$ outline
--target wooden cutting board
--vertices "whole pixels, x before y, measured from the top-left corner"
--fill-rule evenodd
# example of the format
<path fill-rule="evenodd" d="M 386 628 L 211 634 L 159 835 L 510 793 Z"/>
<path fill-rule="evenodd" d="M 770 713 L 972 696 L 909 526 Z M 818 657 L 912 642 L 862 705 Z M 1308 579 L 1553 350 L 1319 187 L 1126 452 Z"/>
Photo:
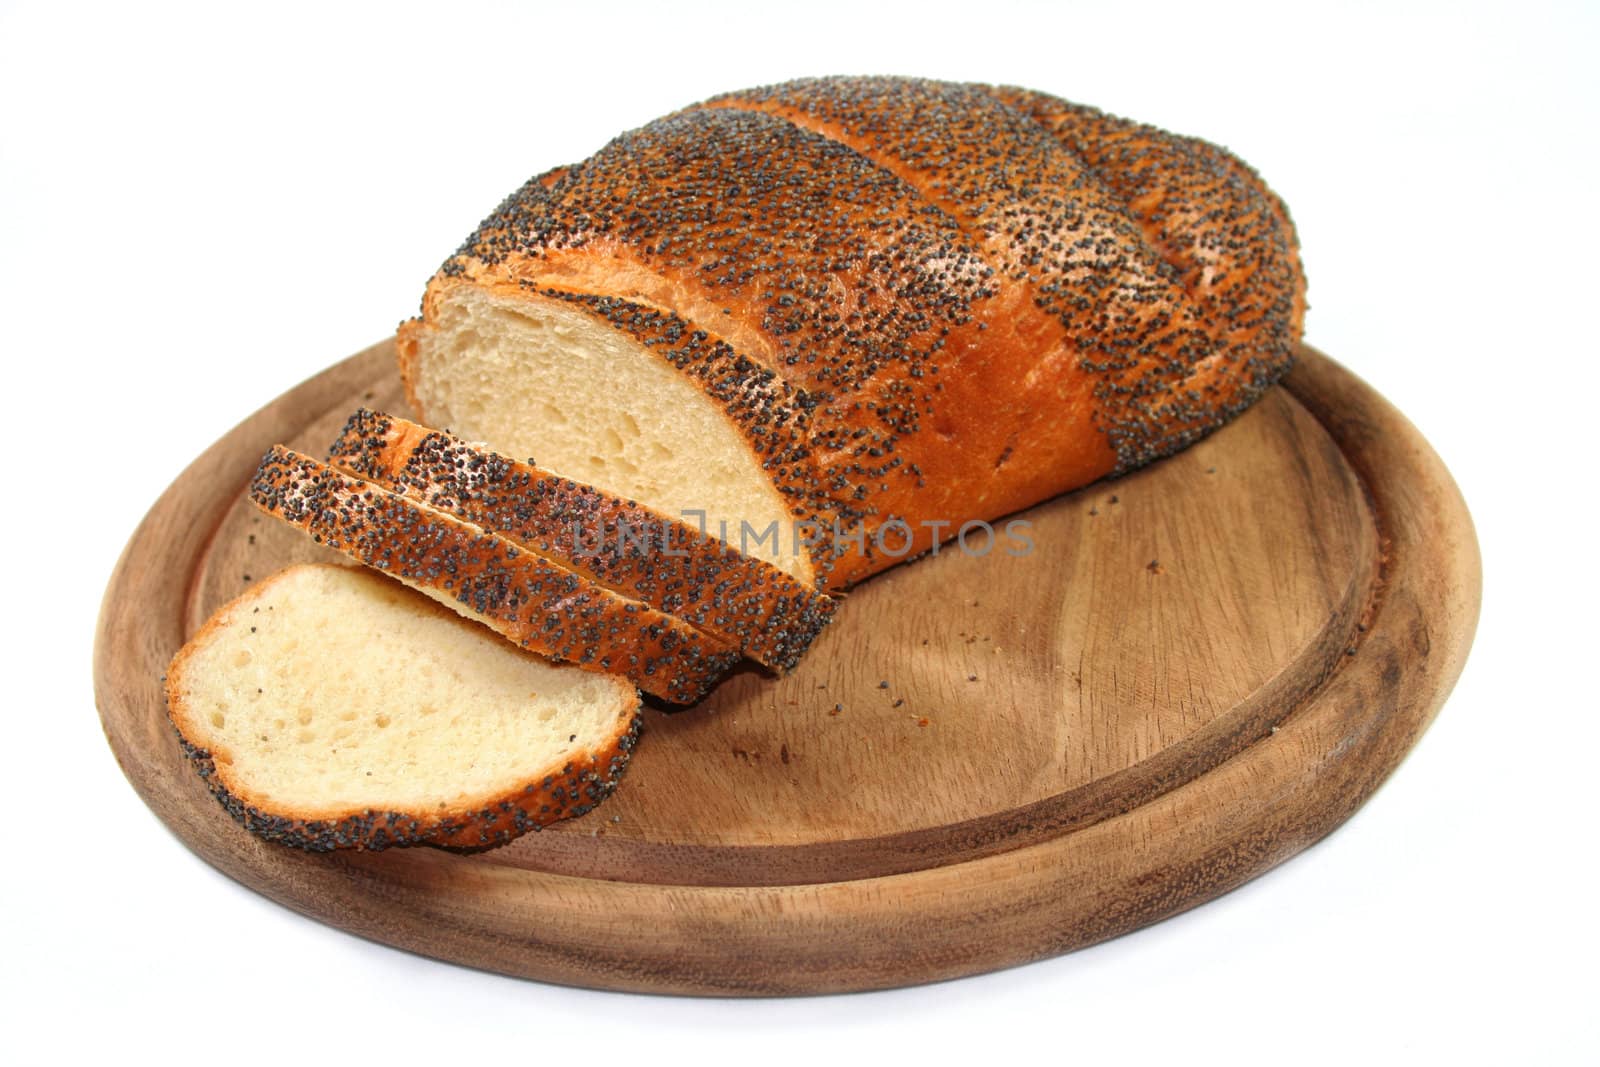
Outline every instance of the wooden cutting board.
<path fill-rule="evenodd" d="M 699 706 L 669 714 L 651 708 L 640 749 L 616 796 L 591 814 L 491 852 L 464 856 L 431 849 L 313 856 L 257 841 L 234 823 L 183 764 L 158 683 L 172 654 L 217 606 L 284 564 L 333 556 L 248 505 L 242 493 L 260 455 L 274 442 L 321 454 L 357 405 L 404 410 L 388 343 L 354 356 L 268 405 L 197 459 L 158 501 L 130 541 L 106 591 L 94 655 L 97 699 L 109 742 L 138 794 L 198 855 L 240 882 L 294 909 L 357 934 L 447 960 L 532 978 L 614 989 L 713 994 L 807 993 L 905 985 L 985 971 L 1074 949 L 1148 924 L 1220 895 L 1305 848 L 1345 820 L 1400 762 L 1439 708 L 1463 665 L 1479 609 L 1480 565 L 1469 515 L 1447 471 L 1411 425 L 1363 382 L 1309 348 L 1292 374 L 1238 421 L 1179 456 L 1032 509 L 1029 555 L 941 553 L 863 583 L 796 672 L 780 680 L 752 668 L 732 676 Z"/>

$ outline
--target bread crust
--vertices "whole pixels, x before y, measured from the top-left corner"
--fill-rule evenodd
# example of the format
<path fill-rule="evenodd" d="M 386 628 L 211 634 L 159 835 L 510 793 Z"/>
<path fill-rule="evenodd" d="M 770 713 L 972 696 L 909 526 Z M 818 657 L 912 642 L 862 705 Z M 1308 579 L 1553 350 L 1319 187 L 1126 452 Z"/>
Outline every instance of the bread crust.
<path fill-rule="evenodd" d="M 623 597 L 480 528 L 277 445 L 264 458 L 249 488 L 255 505 L 311 535 L 313 539 L 426 592 L 442 594 L 466 613 L 524 648 L 557 662 L 624 676 L 647 692 L 674 703 L 693 703 L 739 661 L 737 649 L 673 617 Z"/>
<path fill-rule="evenodd" d="M 739 552 L 723 541 L 634 502 L 625 501 L 524 462 L 516 461 L 399 417 L 362 409 L 353 414 L 329 452 L 330 465 L 459 517 L 625 596 L 692 624 L 699 630 L 736 645 L 744 655 L 777 670 L 791 669 L 834 614 L 835 602 L 758 558 Z"/>
<path fill-rule="evenodd" d="M 310 851 L 345 849 L 372 851 L 423 844 L 461 850 L 479 850 L 497 846 L 556 821 L 585 814 L 614 791 L 636 745 L 643 724 L 635 692 L 632 710 L 618 716 L 615 730 L 587 751 L 571 759 L 532 770 L 524 781 L 511 789 L 474 798 L 472 802 L 443 809 L 353 809 L 341 812 L 311 811 L 266 800 L 243 785 L 232 771 L 232 757 L 227 751 L 198 742 L 197 712 L 185 698 L 186 671 L 192 656 L 228 627 L 275 584 L 301 568 L 330 566 L 326 564 L 301 564 L 268 576 L 216 612 L 175 656 L 163 681 L 169 716 L 183 753 L 214 797 L 244 828 L 266 840 Z M 444 615 L 448 609 L 429 604 Z"/>
<path fill-rule="evenodd" d="M 887 77 L 808 80 L 718 97 L 624 134 L 585 162 L 530 182 L 489 217 L 429 283 L 421 319 L 400 330 L 401 367 L 414 401 L 419 350 L 453 286 L 477 286 L 505 299 L 561 301 L 641 340 L 717 399 L 799 519 L 869 534 L 830 542 L 835 554 L 813 554 L 824 589 L 837 589 L 899 561 L 871 536 L 897 518 L 912 527 L 911 555 L 970 520 L 989 520 L 1184 447 L 1242 410 L 1287 369 L 1302 327 L 1304 283 L 1289 215 L 1246 166 L 1219 149 L 1028 91 Z"/>

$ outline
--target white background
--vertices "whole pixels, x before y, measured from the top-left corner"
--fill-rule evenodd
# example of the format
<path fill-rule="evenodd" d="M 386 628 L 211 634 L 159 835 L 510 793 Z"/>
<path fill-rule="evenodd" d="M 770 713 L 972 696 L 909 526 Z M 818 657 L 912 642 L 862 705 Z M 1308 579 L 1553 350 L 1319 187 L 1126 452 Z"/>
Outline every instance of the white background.
<path fill-rule="evenodd" d="M 1595 490 L 1597 115 L 1596 5 L 1040 5 L 983 1 L 895 8 L 866 3 L 765 5 L 222 5 L 0 5 L 0 342 L 8 444 L 3 776 L 10 837 L 4 887 L 5 1046 L 229 1060 L 537 1061 L 550 1056 L 778 1062 L 844 1054 L 1098 1061 L 1595 1061 L 1594 789 Z M 616 132 L 718 91 L 818 73 L 897 73 L 1023 84 L 1223 143 L 1253 163 L 1292 206 L 1311 284 L 1307 338 L 1374 383 L 1414 419 L 1455 472 L 1477 521 L 1485 562 L 1483 616 L 1471 661 L 1437 723 L 1389 784 L 1345 827 L 1308 853 L 1212 905 L 1098 948 L 996 975 L 883 994 L 756 1003 L 621 996 L 523 983 L 410 956 L 302 919 L 236 886 L 195 859 L 148 813 L 122 778 L 98 729 L 88 670 L 97 600 L 123 542 L 168 481 L 212 440 L 286 388 L 383 335 L 415 308 L 423 281 L 487 211 L 531 173 L 588 155 Z"/>

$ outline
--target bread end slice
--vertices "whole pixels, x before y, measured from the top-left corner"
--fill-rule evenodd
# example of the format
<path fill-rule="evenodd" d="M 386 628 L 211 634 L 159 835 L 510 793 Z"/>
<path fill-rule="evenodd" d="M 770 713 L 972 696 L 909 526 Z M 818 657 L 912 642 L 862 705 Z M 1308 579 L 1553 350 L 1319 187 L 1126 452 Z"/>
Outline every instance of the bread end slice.
<path fill-rule="evenodd" d="M 248 829 L 266 839 L 309 850 L 362 849 L 428 844 L 460 849 L 490 848 L 557 820 L 584 814 L 612 792 L 631 755 L 640 729 L 639 693 L 622 678 L 557 665 L 523 652 L 415 592 L 373 572 L 328 565 L 298 565 L 266 579 L 217 612 L 173 660 L 165 680 L 168 710 L 186 756 L 224 807 Z"/>

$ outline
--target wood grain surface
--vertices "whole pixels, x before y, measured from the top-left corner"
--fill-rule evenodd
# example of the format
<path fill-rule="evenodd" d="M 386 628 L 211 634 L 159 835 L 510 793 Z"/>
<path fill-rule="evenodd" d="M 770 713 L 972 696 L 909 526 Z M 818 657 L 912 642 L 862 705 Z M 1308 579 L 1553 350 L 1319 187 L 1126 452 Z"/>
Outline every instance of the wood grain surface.
<path fill-rule="evenodd" d="M 140 795 L 196 853 L 234 878 L 286 905 L 353 932 L 448 960 L 534 978 L 616 989 L 729 994 L 833 992 L 931 981 L 1023 962 L 1115 936 L 1217 896 L 1309 845 L 1342 822 L 1402 759 L 1443 701 L 1463 665 L 1478 612 L 1479 562 L 1469 516 L 1447 472 L 1413 428 L 1365 384 L 1309 348 L 1288 380 L 1232 425 L 1177 457 L 1030 510 L 1026 555 L 1003 536 L 986 556 L 947 550 L 860 585 L 797 671 L 780 679 L 751 667 L 686 711 L 649 710 L 645 738 L 618 794 L 591 814 L 478 856 L 424 849 L 314 856 L 259 842 L 236 825 L 184 766 L 163 707 L 158 680 L 172 654 L 218 605 L 286 563 L 334 556 L 251 508 L 241 494 L 260 454 L 276 442 L 321 455 L 356 405 L 404 410 L 387 343 L 347 360 L 268 405 L 199 458 L 159 500 L 127 546 L 105 594 L 95 657 L 97 699 L 110 745 Z"/>

